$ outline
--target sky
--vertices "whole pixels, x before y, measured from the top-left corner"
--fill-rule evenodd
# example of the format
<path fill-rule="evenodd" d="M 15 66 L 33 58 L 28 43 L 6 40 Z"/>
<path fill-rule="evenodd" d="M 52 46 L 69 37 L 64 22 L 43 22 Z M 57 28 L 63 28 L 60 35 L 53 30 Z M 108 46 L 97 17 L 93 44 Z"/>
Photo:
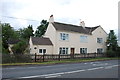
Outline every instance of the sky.
<path fill-rule="evenodd" d="M 118 3 L 120 0 L 1 0 L 0 3 L 0 21 L 3 23 L 10 23 L 11 26 L 15 29 L 24 28 L 28 26 L 29 24 L 32 25 L 33 25 L 33 29 L 36 30 L 37 26 L 40 25 L 41 20 L 49 20 L 50 15 L 53 14 L 54 18 L 55 21 L 58 22 L 70 24 L 77 25 L 81 24 L 80 23 L 80 21 L 84 21 L 87 28 L 88 27 L 94 27 L 100 25 L 101 25 L 106 32 L 109 33 L 109 30 L 115 30 L 116 34 L 118 33 Z"/>

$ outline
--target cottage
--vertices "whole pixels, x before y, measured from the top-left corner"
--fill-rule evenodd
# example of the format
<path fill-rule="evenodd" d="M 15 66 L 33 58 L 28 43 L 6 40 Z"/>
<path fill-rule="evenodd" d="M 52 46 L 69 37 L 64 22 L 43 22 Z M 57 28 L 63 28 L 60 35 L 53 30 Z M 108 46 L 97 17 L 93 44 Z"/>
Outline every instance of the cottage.
<path fill-rule="evenodd" d="M 101 26 L 90 27 L 86 27 L 84 21 L 80 22 L 80 23 L 79 27 L 78 25 L 67 24 L 65 23 L 55 22 L 54 19 L 53 15 L 51 15 L 49 20 L 49 24 L 46 31 L 44 36 L 43 38 L 31 37 L 30 38 L 30 42 L 29 40 L 30 46 L 30 53 L 33 54 L 37 53 L 38 54 L 45 54 L 43 53 L 48 54 L 74 54 L 78 53 L 76 54 L 89 53 L 102 53 L 106 51 L 106 42 L 107 34 L 103 29 Z"/>
<path fill-rule="evenodd" d="M 42 54 L 42 55 L 47 53 L 48 54 L 54 53 L 53 52 L 53 45 L 49 38 L 37 37 L 30 37 L 30 42 L 29 40 L 30 46 L 30 54 L 35 54 L 36 52 L 37 55 Z"/>

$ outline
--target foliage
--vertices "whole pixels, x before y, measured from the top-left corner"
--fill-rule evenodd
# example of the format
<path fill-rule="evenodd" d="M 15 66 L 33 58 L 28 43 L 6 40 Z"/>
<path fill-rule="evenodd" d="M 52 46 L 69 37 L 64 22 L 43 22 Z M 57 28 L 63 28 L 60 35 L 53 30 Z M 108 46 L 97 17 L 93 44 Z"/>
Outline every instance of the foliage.
<path fill-rule="evenodd" d="M 107 56 L 110 57 L 115 57 L 116 54 L 115 51 L 111 50 L 113 49 L 108 49 L 110 50 L 107 50 Z"/>
<path fill-rule="evenodd" d="M 19 42 L 12 47 L 12 50 L 14 54 L 23 54 L 27 46 L 27 43 L 25 41 L 21 41 Z"/>
<path fill-rule="evenodd" d="M 40 26 L 38 26 L 36 31 L 35 32 L 35 37 L 39 37 L 43 36 L 46 31 L 48 24 L 47 20 L 42 20 Z"/>
<path fill-rule="evenodd" d="M 23 42 L 21 42 L 19 43 L 12 47 L 15 47 L 13 48 L 15 53 L 16 52 L 19 53 L 17 52 L 21 53 L 20 52 L 24 53 L 22 52 L 26 49 L 23 49 L 23 48 L 27 48 L 25 47 L 24 46 L 29 45 L 25 43 L 26 41 L 28 43 L 28 41 L 30 37 L 30 36 L 34 36 L 33 31 L 34 33 L 33 27 L 32 29 L 32 25 L 30 25 L 26 28 L 21 29 L 17 30 L 14 30 L 11 26 L 10 24 L 6 23 L 1 23 L 2 31 L 2 52 L 5 53 L 9 53 L 8 46 L 8 42 L 10 39 L 15 40 L 19 40 Z M 22 46 L 22 50 L 24 50 L 22 51 L 19 49 L 17 48 L 21 48 L 21 44 L 23 47 Z M 24 42 L 22 41 L 24 40 Z M 17 51 L 15 51 L 16 49 Z"/>
<path fill-rule="evenodd" d="M 110 30 L 110 32 L 107 39 L 107 56 L 111 57 L 115 57 L 117 52 L 118 45 L 117 42 L 117 38 L 114 32 L 114 30 Z"/>
<path fill-rule="evenodd" d="M 111 49 L 114 51 L 116 51 L 118 46 L 117 42 L 117 38 L 114 32 L 114 30 L 110 30 L 110 32 L 107 39 L 108 50 Z"/>
<path fill-rule="evenodd" d="M 117 47 L 117 52 L 116 53 L 119 58 L 120 56 L 120 47 Z"/>
<path fill-rule="evenodd" d="M 26 28 L 20 29 L 16 32 L 19 34 L 19 38 L 22 39 L 24 39 L 29 40 L 30 36 L 34 36 L 33 31 L 34 33 L 33 27 L 32 29 L 32 25 L 30 25 Z"/>
<path fill-rule="evenodd" d="M 17 39 L 18 38 L 14 30 L 11 26 L 11 25 L 7 23 L 3 23 L 2 25 L 1 23 L 2 29 L 2 45 L 3 49 L 2 47 L 3 51 L 7 52 L 8 50 L 8 39 L 12 38 L 13 39 Z"/>
<path fill-rule="evenodd" d="M 2 57 L 2 63 L 19 63 L 23 62 L 28 63 L 26 62 L 31 62 L 31 58 L 30 55 L 22 54 L 12 55 L 14 54 L 2 54 L 3 59 Z"/>

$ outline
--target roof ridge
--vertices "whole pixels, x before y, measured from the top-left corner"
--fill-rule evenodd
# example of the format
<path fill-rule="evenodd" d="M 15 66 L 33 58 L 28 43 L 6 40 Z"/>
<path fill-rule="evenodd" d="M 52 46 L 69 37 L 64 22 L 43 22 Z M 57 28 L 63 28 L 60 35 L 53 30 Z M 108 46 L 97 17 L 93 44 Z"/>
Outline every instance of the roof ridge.
<path fill-rule="evenodd" d="M 76 25 L 63 23 L 57 22 L 52 23 L 53 27 L 54 26 L 56 30 L 69 31 L 81 33 L 91 35 L 91 32 L 95 30 L 96 29 L 98 29 L 96 28 L 100 26 L 90 27 L 84 27 Z"/>
<path fill-rule="evenodd" d="M 56 23 L 61 24 L 74 26 L 79 27 L 83 27 L 81 26 L 68 23 L 56 22 L 55 22 L 52 24 Z"/>

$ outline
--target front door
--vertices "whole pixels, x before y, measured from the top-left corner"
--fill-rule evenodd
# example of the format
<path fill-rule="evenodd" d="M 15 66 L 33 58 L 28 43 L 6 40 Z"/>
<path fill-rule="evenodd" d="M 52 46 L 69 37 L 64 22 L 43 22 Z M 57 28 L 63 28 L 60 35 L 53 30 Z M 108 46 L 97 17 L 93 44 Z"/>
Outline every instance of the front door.
<path fill-rule="evenodd" d="M 75 48 L 71 48 L 71 54 L 74 54 Z"/>

